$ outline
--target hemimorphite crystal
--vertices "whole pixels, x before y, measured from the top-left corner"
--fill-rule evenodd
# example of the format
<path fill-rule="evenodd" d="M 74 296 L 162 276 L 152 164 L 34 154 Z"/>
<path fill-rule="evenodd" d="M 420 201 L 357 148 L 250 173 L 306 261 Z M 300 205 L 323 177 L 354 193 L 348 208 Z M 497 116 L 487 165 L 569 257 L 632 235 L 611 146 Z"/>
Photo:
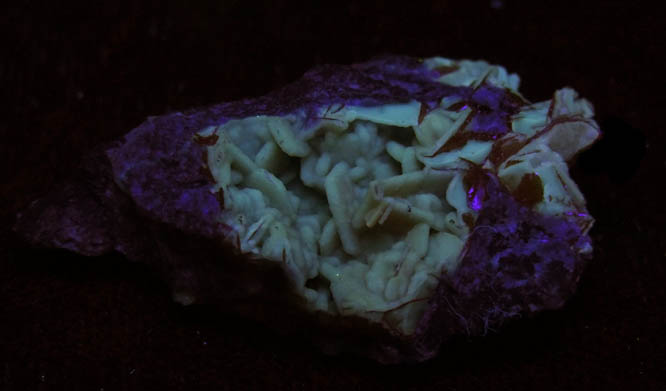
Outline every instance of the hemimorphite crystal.
<path fill-rule="evenodd" d="M 457 61 L 438 57 L 423 60 L 390 56 L 351 66 L 322 66 L 307 72 L 301 80 L 265 96 L 149 119 L 105 151 L 97 170 L 98 184 L 81 197 L 81 208 L 97 205 L 109 226 L 100 232 L 94 219 L 67 219 L 67 213 L 82 213 L 71 206 L 58 216 L 44 211 L 58 208 L 45 199 L 36 204 L 16 226 L 36 242 L 58 247 L 64 241 L 71 250 L 97 255 L 114 249 L 154 265 L 168 277 L 181 303 L 212 302 L 232 307 L 251 316 L 280 323 L 269 311 L 298 309 L 304 315 L 299 324 L 324 327 L 319 343 L 364 354 L 385 362 L 431 358 L 445 339 L 460 332 L 479 334 L 513 316 L 561 306 L 572 293 L 592 248 L 587 233 L 594 221 L 585 208 L 585 199 L 569 176 L 567 162 L 599 136 L 590 103 L 568 88 L 557 91 L 550 101 L 531 103 L 518 93 L 519 77 L 483 61 Z M 240 297 L 260 310 L 250 311 L 232 301 Z M 101 236 L 92 247 L 88 235 L 72 234 L 87 230 Z M 128 236 L 130 228 L 151 235 Z"/>

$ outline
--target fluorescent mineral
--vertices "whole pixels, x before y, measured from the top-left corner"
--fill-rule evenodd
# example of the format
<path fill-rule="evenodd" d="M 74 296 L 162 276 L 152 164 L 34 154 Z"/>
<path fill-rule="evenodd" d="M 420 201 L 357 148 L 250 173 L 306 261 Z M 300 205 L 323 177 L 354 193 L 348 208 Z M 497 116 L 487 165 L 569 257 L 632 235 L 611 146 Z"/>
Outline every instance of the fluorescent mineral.
<path fill-rule="evenodd" d="M 98 255 L 114 249 L 154 265 L 169 278 L 178 301 L 187 304 L 198 301 L 227 303 L 233 298 L 259 302 L 269 296 L 286 297 L 280 304 L 304 313 L 302 323 L 329 330 L 314 339 L 329 350 L 350 350 L 386 362 L 423 360 L 434 356 L 443 340 L 458 333 L 481 334 L 510 317 L 560 307 L 573 292 L 592 246 L 587 234 L 594 221 L 585 208 L 585 199 L 569 175 L 568 164 L 600 136 L 591 104 L 569 87 L 556 91 L 550 101 L 531 103 L 518 92 L 519 77 L 487 62 L 433 58 L 384 57 L 351 66 L 323 66 L 309 71 L 301 80 L 263 97 L 216 105 L 203 109 L 151 118 L 102 153 L 109 169 L 99 171 L 110 178 L 100 187 L 113 188 L 101 205 L 109 211 L 106 221 L 128 215 L 127 204 L 139 211 L 99 233 L 96 222 L 86 220 L 75 230 L 61 217 L 40 228 L 20 218 L 17 227 L 36 242 L 56 246 L 67 236 L 68 249 Z M 171 230 L 179 241 L 197 240 L 206 244 L 186 256 L 155 235 L 145 244 L 121 234 L 131 227 L 146 226 L 147 231 Z M 45 201 L 28 213 L 45 220 Z M 265 310 L 239 311 L 266 321 L 268 317 Z M 279 289 L 266 282 L 269 276 L 285 281 Z M 90 247 L 90 238 L 103 245 Z M 280 273 L 263 273 L 267 268 Z"/>

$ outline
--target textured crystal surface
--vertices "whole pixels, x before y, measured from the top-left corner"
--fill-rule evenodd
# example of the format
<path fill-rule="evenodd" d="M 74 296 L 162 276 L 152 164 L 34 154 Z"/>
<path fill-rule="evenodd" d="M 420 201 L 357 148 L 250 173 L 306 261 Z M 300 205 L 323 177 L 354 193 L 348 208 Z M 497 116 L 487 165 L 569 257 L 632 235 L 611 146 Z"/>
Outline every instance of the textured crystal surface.
<path fill-rule="evenodd" d="M 567 163 L 600 136 L 591 105 L 569 87 L 556 91 L 550 101 L 530 103 L 518 92 L 519 76 L 482 61 L 457 61 L 438 57 L 427 59 L 389 56 L 350 66 L 322 66 L 307 72 L 301 80 L 265 96 L 151 118 L 103 151 L 91 155 L 86 174 L 34 204 L 19 218 L 16 229 L 35 243 L 96 255 L 116 250 L 157 267 L 172 285 L 175 299 L 182 303 L 215 302 L 227 304 L 240 297 L 258 303 L 239 311 L 267 321 L 268 308 L 296 308 L 304 314 L 303 323 L 330 329 L 316 342 L 367 355 L 385 362 L 425 359 L 434 356 L 443 340 L 458 333 L 481 334 L 512 316 L 560 307 L 573 292 L 592 246 L 587 234 L 593 222 L 586 209 L 584 197 L 569 175 Z M 357 338 L 368 333 L 370 342 L 359 343 Z M 275 307 L 273 297 L 283 297 Z"/>

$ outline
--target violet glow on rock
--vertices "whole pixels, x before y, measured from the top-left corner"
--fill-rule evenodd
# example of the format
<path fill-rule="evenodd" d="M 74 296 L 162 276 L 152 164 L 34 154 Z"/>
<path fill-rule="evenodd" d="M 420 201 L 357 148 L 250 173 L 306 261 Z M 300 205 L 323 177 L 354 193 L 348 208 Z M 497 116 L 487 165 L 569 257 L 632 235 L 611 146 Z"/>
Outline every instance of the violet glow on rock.
<path fill-rule="evenodd" d="M 336 105 L 370 106 L 415 100 L 435 106 L 444 96 L 458 97 L 471 104 L 487 107 L 490 111 L 476 117 L 471 132 L 486 133 L 495 138 L 509 132 L 505 120 L 519 109 L 510 91 L 492 86 L 484 86 L 478 90 L 468 87 L 454 87 L 437 82 L 438 73 L 425 67 L 416 59 L 405 57 L 386 57 L 368 63 L 351 66 L 321 66 L 306 73 L 302 79 L 263 97 L 216 105 L 200 111 L 173 114 L 150 119 L 126 136 L 126 141 L 122 148 L 114 148 L 107 151 L 116 175 L 134 186 L 129 190 L 133 197 L 147 211 L 162 208 L 172 209 L 173 200 L 164 198 L 179 195 L 155 194 L 152 189 L 161 189 L 174 181 L 178 182 L 180 176 L 195 184 L 201 182 L 201 186 L 190 188 L 190 193 L 200 201 L 191 205 L 206 205 L 200 211 L 185 205 L 173 205 L 174 210 L 183 212 L 178 215 L 192 215 L 199 230 L 203 223 L 207 237 L 222 229 L 211 219 L 219 213 L 218 200 L 209 194 L 205 178 L 198 174 L 199 147 L 188 137 L 193 131 L 212 125 L 221 125 L 230 119 L 259 115 L 284 115 L 299 111 L 304 112 L 306 120 L 303 126 L 310 127 L 320 120 L 317 115 L 321 108 Z M 157 160 L 177 152 L 181 158 L 173 172 L 154 172 L 144 165 L 158 165 Z M 184 221 L 173 221 L 177 227 L 185 229 L 189 224 Z M 172 129 L 169 134 L 159 131 L 163 128 Z M 143 160 L 139 163 L 133 162 L 138 156 Z M 140 185 L 150 179 L 150 185 Z M 125 177 L 133 174 L 139 177 Z"/>
<path fill-rule="evenodd" d="M 574 291 L 592 245 L 587 234 L 593 222 L 585 208 L 585 200 L 569 176 L 566 161 L 593 142 L 599 135 L 590 104 L 570 89 L 558 90 L 548 102 L 530 103 L 517 93 L 518 77 L 484 62 L 387 56 L 354 66 L 324 65 L 307 72 L 301 80 L 264 96 L 151 118 L 108 147 L 91 155 L 94 165 L 59 191 L 38 201 L 20 216 L 15 229 L 36 245 L 65 248 L 88 255 L 100 255 L 114 250 L 155 267 L 170 283 L 179 302 L 216 302 L 265 321 L 274 296 L 305 313 L 302 325 L 328 328 L 316 342 L 334 350 L 351 351 L 385 362 L 418 361 L 434 357 L 443 341 L 456 334 L 482 334 L 512 317 L 560 307 Z M 271 291 L 274 268 L 280 269 L 287 284 L 280 292 Z M 241 297 L 264 309 L 249 312 L 232 301 Z M 378 337 L 359 344 L 358 337 L 369 331 Z M 300 180 L 289 169 L 293 164 L 300 164 Z M 376 148 L 377 162 L 366 161 Z M 324 157 L 331 144 L 341 146 Z M 403 140 L 411 130 L 415 138 L 410 142 Z"/>
<path fill-rule="evenodd" d="M 538 310 L 559 308 L 573 292 L 582 271 L 582 264 L 577 261 L 577 249 L 590 245 L 590 239 L 581 233 L 581 229 L 572 221 L 540 215 L 521 205 L 507 193 L 503 191 L 496 177 L 489 173 L 482 210 L 476 225 L 465 246 L 462 264 L 449 284 L 441 285 L 457 293 L 449 295 L 448 310 L 465 316 L 460 317 L 461 326 L 473 334 L 487 331 L 489 326 L 504 318 Z"/>

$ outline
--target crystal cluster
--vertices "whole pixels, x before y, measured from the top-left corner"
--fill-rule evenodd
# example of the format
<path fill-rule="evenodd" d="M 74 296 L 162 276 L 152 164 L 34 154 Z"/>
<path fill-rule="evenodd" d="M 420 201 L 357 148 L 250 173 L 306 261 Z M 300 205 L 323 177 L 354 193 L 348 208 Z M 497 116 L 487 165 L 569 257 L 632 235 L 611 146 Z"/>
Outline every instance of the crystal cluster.
<path fill-rule="evenodd" d="M 37 202 L 19 218 L 16 229 L 34 242 L 95 255 L 115 250 L 153 265 L 172 283 L 175 299 L 185 305 L 198 301 L 228 303 L 238 296 L 258 302 L 271 295 L 285 298 L 281 303 L 304 314 L 303 323 L 329 329 L 314 340 L 332 350 L 349 350 L 387 362 L 423 360 L 434 356 L 443 341 L 458 333 L 481 334 L 512 316 L 560 307 L 573 292 L 592 247 L 587 233 L 594 221 L 585 208 L 585 199 L 569 175 L 567 164 L 600 136 L 591 105 L 568 87 L 555 92 L 551 100 L 531 104 L 518 91 L 519 77 L 483 61 L 456 61 L 438 57 L 425 60 L 391 56 L 349 66 L 323 66 L 311 70 L 300 80 L 266 96 L 151 118 L 102 152 L 91 155 L 96 167 L 55 194 Z M 266 303 L 239 311 L 267 321 Z M 371 342 L 357 343 L 367 332 Z"/>

